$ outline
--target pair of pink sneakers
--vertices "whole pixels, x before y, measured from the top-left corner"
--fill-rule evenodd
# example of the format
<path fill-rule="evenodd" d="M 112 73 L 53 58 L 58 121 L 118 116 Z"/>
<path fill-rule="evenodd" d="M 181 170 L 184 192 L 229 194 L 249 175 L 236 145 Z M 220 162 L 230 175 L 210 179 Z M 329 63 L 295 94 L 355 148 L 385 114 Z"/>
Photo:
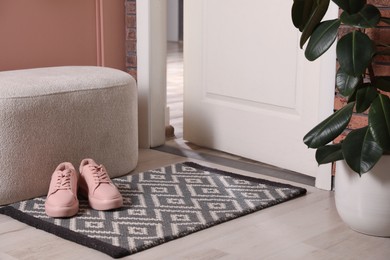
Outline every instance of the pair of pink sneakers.
<path fill-rule="evenodd" d="M 122 207 L 123 203 L 123 199 L 120 193 L 109 177 L 105 168 L 103 165 L 98 165 L 93 159 L 85 159 L 81 161 L 79 169 L 80 175 L 78 175 L 73 165 L 68 162 L 64 162 L 58 165 L 52 176 L 48 193 L 45 203 L 45 211 L 48 216 L 53 217 L 70 217 L 76 215 L 79 210 L 79 202 L 77 196 L 78 187 L 82 196 L 88 198 L 89 204 L 93 209 L 100 210 L 109 210 Z"/>

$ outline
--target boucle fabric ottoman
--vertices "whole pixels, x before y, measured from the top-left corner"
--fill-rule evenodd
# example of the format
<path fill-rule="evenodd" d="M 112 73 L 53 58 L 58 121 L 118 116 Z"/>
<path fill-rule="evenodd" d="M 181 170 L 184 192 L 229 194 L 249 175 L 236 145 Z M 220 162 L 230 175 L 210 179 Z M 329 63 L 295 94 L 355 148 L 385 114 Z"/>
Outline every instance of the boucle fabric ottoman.
<path fill-rule="evenodd" d="M 138 158 L 137 90 L 135 80 L 125 72 L 110 68 L 87 66 L 65 66 L 0 72 L 0 189 L 0 205 L 6 204 L 38 196 L 47 195 L 51 175 L 58 164 L 62 162 L 71 162 L 77 170 L 82 159 L 87 158 L 92 158 L 98 163 L 104 164 L 110 176 L 115 177 L 127 174 L 135 168 Z"/>

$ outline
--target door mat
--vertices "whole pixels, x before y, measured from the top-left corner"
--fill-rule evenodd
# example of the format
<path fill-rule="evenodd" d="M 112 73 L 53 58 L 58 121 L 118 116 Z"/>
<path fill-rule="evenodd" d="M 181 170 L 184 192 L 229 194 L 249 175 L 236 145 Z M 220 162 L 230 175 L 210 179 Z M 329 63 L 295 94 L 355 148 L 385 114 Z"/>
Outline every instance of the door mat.
<path fill-rule="evenodd" d="M 44 207 L 45 197 L 41 197 L 16 203 L 0 208 L 0 213 L 4 214 L 32 226 L 46 231 L 63 238 L 100 251 L 116 258 L 123 257 L 184 236 L 192 233 L 289 200 L 305 194 L 306 189 L 284 184 L 240 175 L 199 165 L 191 162 L 184 162 L 141 173 L 113 179 L 124 198 L 124 206 L 120 209 L 109 211 L 97 211 L 90 208 L 86 200 L 80 199 L 80 211 L 76 216 L 69 218 L 51 218 L 46 215 Z"/>

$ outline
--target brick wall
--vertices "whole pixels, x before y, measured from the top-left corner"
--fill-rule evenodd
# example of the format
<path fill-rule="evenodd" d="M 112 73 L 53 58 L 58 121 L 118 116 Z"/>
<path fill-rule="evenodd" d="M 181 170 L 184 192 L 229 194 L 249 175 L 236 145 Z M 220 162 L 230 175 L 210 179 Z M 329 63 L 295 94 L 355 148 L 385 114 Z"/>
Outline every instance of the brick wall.
<path fill-rule="evenodd" d="M 137 80 L 137 66 L 136 37 L 136 0 L 125 0 L 126 9 L 126 68 L 127 72 L 131 75 Z"/>
<path fill-rule="evenodd" d="M 369 29 L 367 32 L 371 39 L 383 43 L 390 44 L 390 26 L 384 23 L 380 23 L 379 28 L 373 29 Z M 344 138 L 346 133 L 351 130 L 363 127 L 368 123 L 367 114 L 367 110 L 363 113 L 354 113 L 351 121 L 348 126 L 348 130 L 337 138 L 335 142 L 340 142 Z M 381 57 L 375 60 L 373 66 L 374 71 L 375 75 L 386 76 L 390 76 L 390 56 L 385 57 Z M 382 16 L 390 17 L 390 9 L 389 0 L 369 0 L 368 2 L 376 6 L 381 10 Z M 346 99 L 340 95 L 336 92 L 334 106 L 335 111 L 341 108 L 347 103 L 347 99 Z M 340 29 L 340 36 L 346 34 L 347 30 Z"/>

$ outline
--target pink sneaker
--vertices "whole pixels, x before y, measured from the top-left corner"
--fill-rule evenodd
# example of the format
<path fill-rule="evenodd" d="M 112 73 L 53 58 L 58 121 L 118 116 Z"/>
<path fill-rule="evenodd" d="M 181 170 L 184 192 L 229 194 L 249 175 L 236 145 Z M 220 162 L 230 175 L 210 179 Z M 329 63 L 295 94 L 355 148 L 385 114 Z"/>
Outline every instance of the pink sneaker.
<path fill-rule="evenodd" d="M 70 162 L 64 162 L 59 164 L 52 175 L 48 193 L 45 203 L 45 211 L 48 216 L 53 217 L 70 217 L 76 215 L 79 209 L 79 202 L 77 198 L 77 181 L 78 177 L 74 167 Z"/>
<path fill-rule="evenodd" d="M 91 159 L 83 159 L 80 165 L 80 191 L 83 196 L 88 197 L 89 203 L 92 208 L 96 210 L 108 210 L 118 208 L 123 206 L 123 200 L 122 196 L 115 185 L 112 182 L 106 171 L 105 167 L 102 165 L 97 165 L 95 161 Z"/>

